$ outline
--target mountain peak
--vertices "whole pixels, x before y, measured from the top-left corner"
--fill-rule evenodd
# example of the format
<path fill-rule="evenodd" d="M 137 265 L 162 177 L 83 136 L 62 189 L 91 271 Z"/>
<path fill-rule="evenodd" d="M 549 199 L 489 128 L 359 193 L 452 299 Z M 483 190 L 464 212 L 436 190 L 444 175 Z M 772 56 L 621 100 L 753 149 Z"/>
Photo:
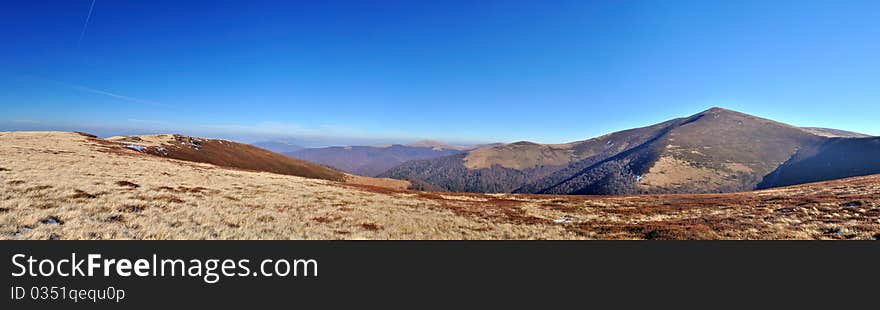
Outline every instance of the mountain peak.
<path fill-rule="evenodd" d="M 763 118 L 759 117 L 749 114 L 737 111 L 719 107 L 713 107 L 706 110 L 691 116 L 691 120 L 694 121 L 701 119 L 705 120 L 707 119 L 716 120 L 720 119 L 731 120 L 743 121 L 748 120 L 764 120 Z M 778 123 L 782 125 L 790 126 L 786 124 Z"/>
<path fill-rule="evenodd" d="M 731 111 L 731 110 L 724 108 L 716 106 L 708 109 L 705 111 Z"/>
<path fill-rule="evenodd" d="M 521 146 L 537 146 L 541 144 L 529 141 L 524 141 L 524 140 L 522 141 L 518 141 L 511 143 L 510 144 L 510 145 Z"/>
<path fill-rule="evenodd" d="M 727 113 L 746 114 L 740 112 L 720 107 L 712 107 L 698 114 L 704 114 L 711 113 L 715 114 L 722 113 Z"/>

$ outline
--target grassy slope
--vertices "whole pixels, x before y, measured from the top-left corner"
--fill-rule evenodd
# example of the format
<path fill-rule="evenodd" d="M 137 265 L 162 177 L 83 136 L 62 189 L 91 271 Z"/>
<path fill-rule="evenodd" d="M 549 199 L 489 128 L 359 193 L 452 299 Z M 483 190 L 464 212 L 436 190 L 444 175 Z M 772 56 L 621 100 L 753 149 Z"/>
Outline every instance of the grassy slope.
<path fill-rule="evenodd" d="M 462 155 L 409 162 L 390 170 L 381 176 L 411 180 L 415 189 L 478 192 L 503 192 L 573 194 L 696 193 L 731 192 L 870 174 L 880 172 L 880 165 L 871 154 L 880 150 L 871 138 L 827 138 L 832 134 L 850 137 L 858 134 L 825 128 L 800 128 L 724 109 L 714 108 L 687 118 L 677 119 L 651 126 L 618 132 L 593 139 L 561 145 L 546 145 L 522 142 L 475 150 Z M 216 140 L 199 140 L 201 150 L 178 146 L 192 144 L 194 138 L 175 136 L 177 140 L 166 155 L 175 158 L 216 164 L 224 166 L 335 180 L 342 180 L 337 171 L 306 162 L 290 161 L 276 154 L 246 145 Z M 377 154 L 373 152 L 359 152 L 360 161 L 385 164 L 379 169 L 372 169 L 371 174 L 407 159 L 430 156 L 422 153 L 415 154 L 392 146 Z M 316 158 L 333 157 L 321 152 Z M 349 161 L 351 156 L 342 156 L 342 162 Z M 811 152 L 823 152 L 814 157 Z"/>
<path fill-rule="evenodd" d="M 491 195 L 456 193 L 431 193 L 397 190 L 270 173 L 241 170 L 152 156 L 71 133 L 0 133 L 0 239 L 436 239 L 832 239 L 880 239 L 880 175 L 754 192 L 705 195 L 580 196 L 528 195 Z"/>
<path fill-rule="evenodd" d="M 153 146 L 146 149 L 147 153 L 159 156 L 188 161 L 212 164 L 225 167 L 268 172 L 312 178 L 340 181 L 345 180 L 345 174 L 331 168 L 292 158 L 257 147 L 246 144 L 223 140 L 198 138 L 179 135 L 161 135 L 157 136 L 165 139 L 161 146 Z M 142 144 L 137 141 L 138 137 L 126 137 L 115 139 L 122 143 L 133 145 Z"/>
<path fill-rule="evenodd" d="M 683 122 L 672 124 L 647 143 L 590 166 L 560 183 L 541 192 L 548 193 L 605 194 L 659 193 L 703 193 L 744 191 L 754 189 L 760 180 L 793 155 L 798 150 L 822 143 L 825 139 L 792 126 L 732 111 L 716 108 L 691 116 Z"/>
<path fill-rule="evenodd" d="M 523 142 L 473 151 L 466 154 L 426 160 L 408 162 L 391 169 L 381 176 L 410 180 L 421 189 L 440 189 L 449 191 L 572 194 L 698 193 L 729 192 L 755 189 L 760 181 L 799 150 L 816 146 L 827 139 L 804 129 L 720 108 L 714 108 L 686 118 L 676 119 L 650 126 L 617 132 L 593 139 L 560 145 L 546 145 Z"/>

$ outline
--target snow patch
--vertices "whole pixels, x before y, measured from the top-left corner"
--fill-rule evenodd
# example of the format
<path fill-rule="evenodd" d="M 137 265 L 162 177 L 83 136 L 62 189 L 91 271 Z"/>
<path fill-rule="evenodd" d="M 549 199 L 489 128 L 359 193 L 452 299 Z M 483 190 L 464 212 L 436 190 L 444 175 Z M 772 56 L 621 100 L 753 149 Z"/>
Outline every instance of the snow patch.
<path fill-rule="evenodd" d="M 126 147 L 135 150 L 139 152 L 143 152 L 146 148 L 146 147 L 139 145 L 129 144 L 124 147 Z"/>
<path fill-rule="evenodd" d="M 42 224 L 53 225 L 57 225 L 61 224 L 61 221 L 54 217 L 49 217 L 40 221 Z"/>
<path fill-rule="evenodd" d="M 26 233 L 31 230 L 31 229 L 32 228 L 24 226 L 26 227 L 21 227 L 18 231 L 14 233 L 14 237 L 20 237 L 25 233 Z"/>
<path fill-rule="evenodd" d="M 577 222 L 578 220 L 577 218 L 567 215 L 565 215 L 561 217 L 554 220 L 553 219 L 554 223 L 563 224 L 561 223 Z"/>

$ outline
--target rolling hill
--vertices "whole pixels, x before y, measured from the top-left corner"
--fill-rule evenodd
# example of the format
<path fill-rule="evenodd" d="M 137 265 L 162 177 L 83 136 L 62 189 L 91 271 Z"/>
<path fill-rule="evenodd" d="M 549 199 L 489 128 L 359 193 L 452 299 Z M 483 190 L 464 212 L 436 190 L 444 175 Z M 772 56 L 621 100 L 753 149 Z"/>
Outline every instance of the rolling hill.
<path fill-rule="evenodd" d="M 358 176 L 353 176 L 326 166 L 292 158 L 250 145 L 226 140 L 210 139 L 173 134 L 161 135 L 123 136 L 111 137 L 101 141 L 115 144 L 104 143 L 109 147 L 123 147 L 138 152 L 155 156 L 192 162 L 205 163 L 228 168 L 267 172 L 295 176 L 336 181 L 355 182 L 382 186 L 405 187 L 407 183 L 402 183 L 398 180 L 369 178 Z"/>
<path fill-rule="evenodd" d="M 162 135 L 122 136 L 106 138 L 107 141 L 118 142 L 123 144 L 127 147 L 144 153 L 181 160 L 213 164 L 219 166 L 269 172 L 290 175 L 339 181 L 344 179 L 344 174 L 331 168 L 291 158 L 260 148 L 245 144 L 224 140 L 209 139 L 172 134 L 164 134 Z"/>
<path fill-rule="evenodd" d="M 770 174 L 800 151 L 815 148 L 831 140 L 852 141 L 839 136 L 861 135 L 832 129 L 801 128 L 721 108 L 713 108 L 688 117 L 675 119 L 646 127 L 622 131 L 583 141 L 554 145 L 519 142 L 440 158 L 407 162 L 379 176 L 408 180 L 418 189 L 477 192 L 505 192 L 559 194 L 645 194 L 668 193 L 716 193 L 754 190 Z M 835 178 L 858 175 L 847 172 L 832 174 Z M 828 178 L 819 177 L 811 180 L 827 180 Z"/>
<path fill-rule="evenodd" d="M 283 154 L 291 157 L 330 166 L 343 171 L 364 176 L 376 176 L 391 168 L 411 160 L 436 158 L 459 153 L 478 147 L 479 146 L 462 146 L 450 145 L 435 141 L 426 140 L 407 145 L 396 144 L 385 146 L 345 146 L 318 148 L 309 148 Z"/>
<path fill-rule="evenodd" d="M 511 194 L 431 193 L 381 187 L 227 167 L 149 154 L 132 145 L 69 132 L 0 132 L 0 239 L 381 239 L 454 239 L 860 239 L 865 240 L 880 239 L 880 174 L 757 191 L 720 194 L 591 196 Z"/>

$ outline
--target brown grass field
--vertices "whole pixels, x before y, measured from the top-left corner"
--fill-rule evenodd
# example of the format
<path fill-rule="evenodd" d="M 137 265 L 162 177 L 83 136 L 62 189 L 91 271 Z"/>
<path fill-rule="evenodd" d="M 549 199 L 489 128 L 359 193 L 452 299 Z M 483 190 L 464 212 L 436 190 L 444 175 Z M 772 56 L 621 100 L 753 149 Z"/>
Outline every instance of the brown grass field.
<path fill-rule="evenodd" d="M 382 179 L 347 177 L 340 179 L 331 171 L 320 171 L 328 180 L 225 167 L 158 156 L 126 148 L 122 142 L 113 142 L 75 133 L 57 132 L 1 132 L 0 137 L 0 238 L 5 239 L 863 239 L 880 239 L 880 176 L 869 176 L 744 193 L 692 195 L 575 196 L 496 194 L 436 193 L 389 188 Z"/>

